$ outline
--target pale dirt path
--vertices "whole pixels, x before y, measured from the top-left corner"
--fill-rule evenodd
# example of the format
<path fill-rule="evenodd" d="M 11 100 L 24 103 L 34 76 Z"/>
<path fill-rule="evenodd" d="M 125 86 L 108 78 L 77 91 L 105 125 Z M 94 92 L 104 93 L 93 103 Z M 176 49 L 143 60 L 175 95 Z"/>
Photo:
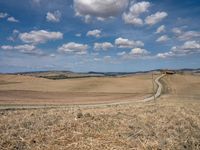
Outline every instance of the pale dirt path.
<path fill-rule="evenodd" d="M 68 108 L 77 107 L 85 108 L 92 107 L 104 107 L 116 105 L 125 104 L 135 103 L 144 102 L 148 102 L 154 100 L 154 97 L 157 98 L 161 95 L 163 86 L 160 82 L 160 79 L 164 77 L 165 75 L 166 74 L 162 74 L 162 75 L 156 78 L 154 82 L 156 83 L 158 87 L 155 96 L 153 94 L 152 96 L 141 100 L 135 101 L 133 101 L 130 99 L 127 100 L 122 102 L 108 103 L 104 104 L 100 103 L 94 104 L 75 104 L 59 105 L 0 105 L 0 110 L 8 110 L 25 109 L 33 109 L 56 108 L 63 108 L 70 107 Z"/>
<path fill-rule="evenodd" d="M 157 98 L 161 95 L 162 91 L 163 85 L 159 82 L 161 78 L 165 76 L 165 74 L 162 74 L 162 75 L 156 78 L 155 81 L 155 82 L 158 86 L 155 96 L 154 95 L 148 98 L 146 98 L 143 100 L 141 101 L 146 102 L 153 100 L 154 100 L 154 97 L 156 99 Z"/>

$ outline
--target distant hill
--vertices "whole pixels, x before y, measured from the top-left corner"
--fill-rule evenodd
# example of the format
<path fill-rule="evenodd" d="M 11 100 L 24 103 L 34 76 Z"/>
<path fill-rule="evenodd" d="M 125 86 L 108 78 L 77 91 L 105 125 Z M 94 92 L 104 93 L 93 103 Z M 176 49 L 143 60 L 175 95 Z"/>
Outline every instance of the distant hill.
<path fill-rule="evenodd" d="M 147 71 L 128 72 L 97 72 L 93 71 L 82 73 L 84 72 L 80 72 L 64 71 L 42 71 L 28 72 L 24 72 L 10 73 L 8 74 L 12 74 L 16 75 L 16 74 L 20 75 L 24 75 L 38 77 L 52 79 L 56 80 L 61 79 L 79 78 L 93 77 L 97 77 L 114 76 L 122 76 L 138 74 L 144 73 L 148 73 L 155 72 L 153 73 L 159 72 L 163 70 L 170 70 L 175 72 L 178 73 L 182 74 L 187 73 L 195 73 L 199 74 L 200 72 L 200 68 L 196 69 L 185 68 L 183 69 L 172 70 L 170 69 L 158 69 Z"/>

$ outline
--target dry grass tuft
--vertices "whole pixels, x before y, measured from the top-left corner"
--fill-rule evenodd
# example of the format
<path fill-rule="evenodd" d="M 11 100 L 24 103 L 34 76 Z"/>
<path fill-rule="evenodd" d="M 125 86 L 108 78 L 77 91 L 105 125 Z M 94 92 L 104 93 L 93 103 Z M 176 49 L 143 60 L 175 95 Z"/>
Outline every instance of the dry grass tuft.
<path fill-rule="evenodd" d="M 98 150 L 107 149 L 116 149 L 120 150 L 135 149 L 200 149 L 200 103 L 196 102 L 174 103 L 175 102 L 166 103 L 164 100 L 156 104 L 154 103 L 116 106 L 101 108 L 78 108 L 50 109 L 3 111 L 0 112 L 0 149 L 4 150 L 11 149 L 18 149 L 22 150 L 35 149 L 85 149 L 94 149 Z"/>

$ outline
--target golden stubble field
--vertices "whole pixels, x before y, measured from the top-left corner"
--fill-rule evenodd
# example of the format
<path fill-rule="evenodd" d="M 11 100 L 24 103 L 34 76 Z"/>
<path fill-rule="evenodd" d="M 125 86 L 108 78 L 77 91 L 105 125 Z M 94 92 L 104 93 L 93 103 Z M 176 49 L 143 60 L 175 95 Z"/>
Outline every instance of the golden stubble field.
<path fill-rule="evenodd" d="M 96 150 L 108 149 L 125 150 L 159 150 L 200 150 L 200 99 L 199 94 L 200 84 L 200 76 L 186 75 L 173 75 L 171 76 L 165 76 L 162 80 L 164 87 L 162 96 L 156 101 L 152 101 L 145 103 L 134 103 L 119 105 L 103 106 L 92 106 L 84 107 L 74 106 L 63 108 L 41 109 L 9 110 L 0 110 L 0 149 L 5 150 L 15 149 L 26 150 L 55 150 L 59 149 L 74 150 L 83 150 L 87 149 Z"/>
<path fill-rule="evenodd" d="M 145 74 L 141 75 L 137 75 L 122 77 L 101 77 L 79 78 L 75 79 L 53 80 L 28 76 L 18 75 L 0 75 L 0 103 L 3 104 L 7 103 L 10 104 L 27 104 L 25 103 L 32 104 L 69 104 L 95 103 L 99 103 L 117 101 L 121 101 L 129 99 L 134 100 L 138 99 L 142 99 L 152 94 L 152 85 L 151 74 Z"/>

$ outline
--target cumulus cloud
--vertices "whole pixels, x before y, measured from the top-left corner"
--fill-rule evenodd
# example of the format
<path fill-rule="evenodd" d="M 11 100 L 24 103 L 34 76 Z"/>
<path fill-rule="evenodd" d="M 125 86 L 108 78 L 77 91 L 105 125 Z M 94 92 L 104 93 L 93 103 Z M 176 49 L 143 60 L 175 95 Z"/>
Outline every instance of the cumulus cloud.
<path fill-rule="evenodd" d="M 115 40 L 115 45 L 116 45 L 120 48 L 129 48 L 140 47 L 144 46 L 144 43 L 141 41 L 136 41 L 127 39 L 120 37 Z"/>
<path fill-rule="evenodd" d="M 20 21 L 18 20 L 14 17 L 13 16 L 9 16 L 9 14 L 8 13 L 4 13 L 0 12 L 0 19 L 7 18 L 7 21 L 10 22 L 15 22 L 16 23 Z"/>
<path fill-rule="evenodd" d="M 37 48 L 33 45 L 30 45 L 26 44 L 24 45 L 20 45 L 16 46 L 4 45 L 0 47 L 4 50 L 14 50 L 27 51 L 32 51 L 36 49 Z"/>
<path fill-rule="evenodd" d="M 7 20 L 7 21 L 12 22 L 16 22 L 16 23 L 20 21 L 18 20 L 11 16 L 12 17 L 8 17 Z"/>
<path fill-rule="evenodd" d="M 62 13 L 58 10 L 57 10 L 53 12 L 47 12 L 46 16 L 46 20 L 49 22 L 60 22 L 61 14 Z"/>
<path fill-rule="evenodd" d="M 187 41 L 187 43 L 186 41 L 182 47 L 184 49 L 200 49 L 200 42 L 194 41 Z"/>
<path fill-rule="evenodd" d="M 107 50 L 114 47 L 112 43 L 108 42 L 105 42 L 101 43 L 94 43 L 94 49 L 97 50 Z"/>
<path fill-rule="evenodd" d="M 194 41 L 186 41 L 183 45 L 177 46 L 173 46 L 169 52 L 161 53 L 157 54 L 157 57 L 161 58 L 165 58 L 175 56 L 184 56 L 190 54 L 196 53 L 200 53 L 200 42 Z"/>
<path fill-rule="evenodd" d="M 5 18 L 9 15 L 6 13 L 5 13 L 0 12 L 0 20 L 1 18 Z"/>
<path fill-rule="evenodd" d="M 87 32 L 87 36 L 93 36 L 97 38 L 100 37 L 101 31 L 102 30 L 94 29 L 96 30 L 92 30 Z"/>
<path fill-rule="evenodd" d="M 117 55 L 122 57 L 123 59 L 127 59 L 142 58 L 147 58 L 145 57 L 149 56 L 150 52 L 145 49 L 139 48 L 134 48 L 128 53 L 125 52 L 125 51 L 117 53 Z"/>
<path fill-rule="evenodd" d="M 200 32 L 196 31 L 183 31 L 181 27 L 177 28 L 179 27 L 176 27 L 172 29 L 172 31 L 175 35 L 180 41 L 185 41 L 192 40 L 196 38 L 199 38 L 200 36 Z"/>
<path fill-rule="evenodd" d="M 21 40 L 26 43 L 30 43 L 35 44 L 44 43 L 48 41 L 49 40 L 54 40 L 61 39 L 63 38 L 63 34 L 60 32 L 51 32 L 44 30 L 40 30 L 36 31 L 32 31 L 28 33 L 27 32 L 23 33 L 20 33 L 19 36 L 20 40 Z"/>
<path fill-rule="evenodd" d="M 165 42 L 169 40 L 169 37 L 167 35 L 163 35 L 159 37 L 156 41 L 157 42 Z"/>
<path fill-rule="evenodd" d="M 171 52 L 159 53 L 157 54 L 156 57 L 161 58 L 165 58 L 174 56 L 174 53 L 170 51 Z"/>
<path fill-rule="evenodd" d="M 127 53 L 124 51 L 120 52 L 118 52 L 117 55 L 119 56 L 123 56 Z"/>
<path fill-rule="evenodd" d="M 145 23 L 149 25 L 153 25 L 161 21 L 166 17 L 169 15 L 165 12 L 156 12 L 156 13 L 146 17 L 145 19 Z"/>
<path fill-rule="evenodd" d="M 23 45 L 15 45 L 17 46 L 5 45 L 1 46 L 2 51 L 3 50 L 12 51 L 14 50 L 22 53 L 29 54 L 39 55 L 43 55 L 43 52 L 41 51 L 36 47 L 33 45 L 25 44 Z"/>
<path fill-rule="evenodd" d="M 146 50 L 141 48 L 135 48 L 131 50 L 129 54 L 131 55 L 140 56 L 148 55 L 150 53 Z"/>
<path fill-rule="evenodd" d="M 184 41 L 193 39 L 194 38 L 199 38 L 200 36 L 200 32 L 194 31 L 188 31 L 181 33 L 178 37 L 179 39 Z"/>
<path fill-rule="evenodd" d="M 103 0 L 105 1 L 99 0 L 74 0 L 74 7 L 76 15 L 79 16 L 86 17 L 86 19 L 88 19 L 92 17 L 94 17 L 99 20 L 103 20 L 108 18 L 117 16 L 118 15 L 128 6 L 129 0 Z"/>
<path fill-rule="evenodd" d="M 59 52 L 64 53 L 72 54 L 76 54 L 80 55 L 85 54 L 87 53 L 88 45 L 86 44 L 81 44 L 73 42 L 69 42 L 71 43 L 64 44 L 60 47 L 58 49 Z"/>
<path fill-rule="evenodd" d="M 181 53 L 186 54 L 191 53 L 200 52 L 200 43 L 196 41 L 187 41 L 181 46 L 176 46 L 172 47 L 171 51 L 175 53 Z"/>
<path fill-rule="evenodd" d="M 155 33 L 158 34 L 164 32 L 165 32 L 165 25 L 160 25 L 162 26 L 158 27 Z"/>
<path fill-rule="evenodd" d="M 143 2 L 133 3 L 132 4 L 130 7 L 128 12 L 123 13 L 122 17 L 125 22 L 125 23 L 129 24 L 138 25 L 138 26 L 143 25 L 143 21 L 140 17 L 139 19 L 140 14 L 141 14 L 148 11 L 149 6 L 150 8 L 150 3 L 145 1 L 141 1 Z"/>

